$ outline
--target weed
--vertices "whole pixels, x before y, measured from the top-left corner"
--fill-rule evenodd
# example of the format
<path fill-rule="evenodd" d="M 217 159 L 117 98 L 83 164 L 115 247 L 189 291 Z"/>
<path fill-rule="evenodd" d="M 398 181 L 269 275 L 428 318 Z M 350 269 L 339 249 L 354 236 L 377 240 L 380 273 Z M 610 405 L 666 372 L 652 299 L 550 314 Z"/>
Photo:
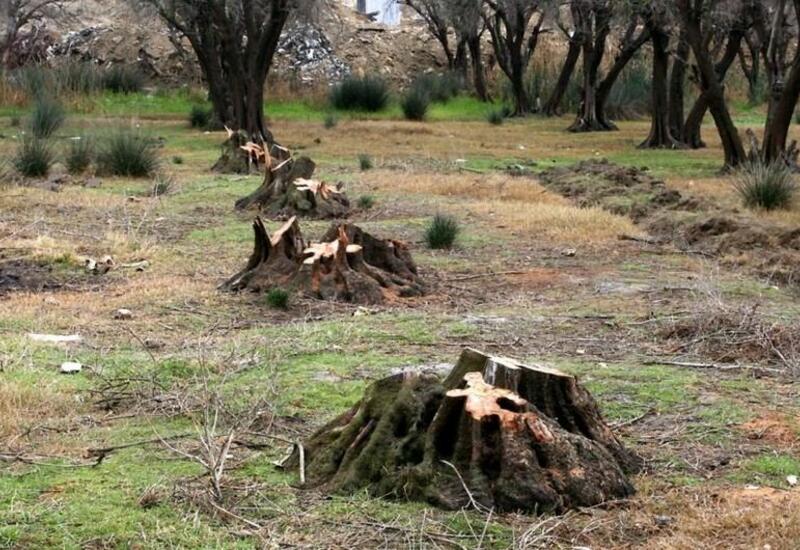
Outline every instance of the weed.
<path fill-rule="evenodd" d="M 98 168 L 100 172 L 111 175 L 137 177 L 148 177 L 153 175 L 157 170 L 159 163 L 157 151 L 152 142 L 143 136 L 130 131 L 118 131 L 108 137 L 99 148 L 97 156 Z"/>
<path fill-rule="evenodd" d="M 114 65 L 104 71 L 103 78 L 103 88 L 114 93 L 121 93 L 125 94 L 139 92 L 143 89 L 144 83 L 144 77 L 140 71 L 134 67 L 123 65 Z"/>
<path fill-rule="evenodd" d="M 457 96 L 464 88 L 463 82 L 460 76 L 452 72 L 440 74 L 427 74 L 417 77 L 412 84 L 410 90 L 420 94 L 424 94 L 430 101 L 444 103 Z"/>
<path fill-rule="evenodd" d="M 269 290 L 265 298 L 266 301 L 269 306 L 274 309 L 288 309 L 289 293 L 284 289 L 275 287 Z"/>
<path fill-rule="evenodd" d="M 95 64 L 83 61 L 70 61 L 58 66 L 53 71 L 52 76 L 58 89 L 58 94 L 69 93 L 79 95 L 87 95 L 98 91 L 103 86 L 103 78 L 100 70 Z"/>
<path fill-rule="evenodd" d="M 204 129 L 208 128 L 212 113 L 210 110 L 198 105 L 191 106 L 191 108 L 189 115 L 189 123 L 192 128 L 200 129 Z"/>
<path fill-rule="evenodd" d="M 11 127 L 19 127 L 21 123 L 21 119 L 19 115 L 15 115 L 10 118 L 10 122 L 9 123 Z"/>
<path fill-rule="evenodd" d="M 409 90 L 405 95 L 401 103 L 402 110 L 406 119 L 418 121 L 424 120 L 430 103 L 430 99 L 426 92 L 418 88 L 414 87 Z"/>
<path fill-rule="evenodd" d="M 365 210 L 369 210 L 374 206 L 375 202 L 375 198 L 371 195 L 363 195 L 358 198 L 357 203 L 358 208 Z"/>
<path fill-rule="evenodd" d="M 378 112 L 387 106 L 389 98 L 388 86 L 385 81 L 378 77 L 368 76 L 361 78 L 348 76 L 331 90 L 330 101 L 335 108 L 345 110 L 362 110 L 370 112 Z"/>
<path fill-rule="evenodd" d="M 460 231 L 460 227 L 456 219 L 450 216 L 439 214 L 436 215 L 426 229 L 424 237 L 429 248 L 434 249 L 448 249 L 452 247 Z"/>
<path fill-rule="evenodd" d="M 13 165 L 17 172 L 26 177 L 42 177 L 46 176 L 54 160 L 52 151 L 46 142 L 42 140 L 34 138 L 26 138 L 21 143 L 12 160 Z"/>
<path fill-rule="evenodd" d="M 324 127 L 327 129 L 331 129 L 337 126 L 338 122 L 338 121 L 337 117 L 333 114 L 327 114 L 324 119 Z"/>
<path fill-rule="evenodd" d="M 67 170 L 71 174 L 79 174 L 84 172 L 91 164 L 94 153 L 94 144 L 90 138 L 80 137 L 70 141 L 70 144 L 66 152 L 65 158 Z"/>
<path fill-rule="evenodd" d="M 372 157 L 367 154 L 359 154 L 358 157 L 359 166 L 362 171 L 370 170 L 374 167 Z"/>
<path fill-rule="evenodd" d="M 745 163 L 735 174 L 734 187 L 742 198 L 745 205 L 750 208 L 762 208 L 767 210 L 784 209 L 790 206 L 797 187 L 794 176 L 789 168 L 782 162 L 774 162 L 768 163 L 758 160 Z"/>
<path fill-rule="evenodd" d="M 172 157 L 172 160 L 173 164 L 180 165 L 184 163 L 184 160 L 182 156 L 176 155 Z"/>
<path fill-rule="evenodd" d="M 65 117 L 64 109 L 57 101 L 44 97 L 40 97 L 36 102 L 32 112 L 29 125 L 32 133 L 36 138 L 45 138 L 49 137 L 63 124 Z"/>

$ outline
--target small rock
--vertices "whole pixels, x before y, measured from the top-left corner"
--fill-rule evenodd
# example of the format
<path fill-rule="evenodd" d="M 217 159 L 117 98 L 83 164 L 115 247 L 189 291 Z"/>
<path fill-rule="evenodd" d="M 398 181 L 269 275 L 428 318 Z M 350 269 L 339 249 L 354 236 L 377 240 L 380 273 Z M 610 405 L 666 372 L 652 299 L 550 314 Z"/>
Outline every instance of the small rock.
<path fill-rule="evenodd" d="M 794 475 L 788 475 L 786 478 L 787 483 L 791 486 L 793 487 L 797 485 L 798 483 L 798 476 Z"/>
<path fill-rule="evenodd" d="M 99 178 L 95 177 L 90 177 L 85 181 L 84 186 L 84 187 L 91 188 L 99 188 L 102 184 L 102 182 Z"/>
<path fill-rule="evenodd" d="M 81 364 L 77 362 L 63 362 L 60 367 L 60 372 L 66 374 L 73 374 L 81 372 L 82 368 Z"/>
<path fill-rule="evenodd" d="M 133 315 L 132 310 L 121 308 L 116 310 L 113 317 L 118 320 L 128 320 L 132 319 Z"/>
<path fill-rule="evenodd" d="M 675 520 L 671 516 L 663 515 L 658 515 L 654 517 L 655 524 L 661 527 L 670 525 Z"/>
<path fill-rule="evenodd" d="M 31 340 L 39 342 L 60 344 L 65 343 L 79 343 L 82 341 L 82 337 L 76 334 L 70 335 L 38 334 L 40 333 L 29 333 L 28 336 Z"/>
<path fill-rule="evenodd" d="M 577 250 L 573 248 L 566 248 L 561 251 L 561 255 L 567 257 L 572 257 L 576 256 L 577 252 Z"/>

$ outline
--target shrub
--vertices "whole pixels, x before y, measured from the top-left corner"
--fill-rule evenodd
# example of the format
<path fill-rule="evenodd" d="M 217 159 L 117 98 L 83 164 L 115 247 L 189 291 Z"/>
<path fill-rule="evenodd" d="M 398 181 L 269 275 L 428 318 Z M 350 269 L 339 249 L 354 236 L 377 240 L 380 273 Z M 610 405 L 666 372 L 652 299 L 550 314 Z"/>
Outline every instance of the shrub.
<path fill-rule="evenodd" d="M 105 70 L 103 77 L 103 88 L 114 93 L 133 93 L 141 91 L 144 85 L 144 77 L 140 71 L 134 67 L 123 65 L 113 65 Z"/>
<path fill-rule="evenodd" d="M 363 210 L 369 210 L 374 206 L 375 202 L 375 198 L 370 195 L 363 195 L 358 198 L 357 203 L 358 207 Z"/>
<path fill-rule="evenodd" d="M 28 98 L 35 99 L 40 98 L 48 92 L 52 92 L 54 84 L 51 71 L 45 67 L 40 65 L 30 65 L 17 69 L 12 75 L 12 81 L 16 88 L 23 92 Z"/>
<path fill-rule="evenodd" d="M 203 129 L 208 128 L 212 114 L 210 110 L 198 105 L 193 105 L 189 114 L 189 123 L 192 128 Z"/>
<path fill-rule="evenodd" d="M 150 196 L 155 197 L 159 197 L 168 193 L 172 191 L 174 187 L 174 181 L 170 177 L 159 174 L 156 178 L 151 189 Z"/>
<path fill-rule="evenodd" d="M 325 116 L 324 123 L 324 127 L 327 129 L 331 129 L 335 127 L 338 123 L 338 121 L 337 117 L 333 114 L 328 114 Z"/>
<path fill-rule="evenodd" d="M 505 116 L 503 109 L 491 109 L 487 114 L 487 120 L 490 124 L 495 125 L 499 125 L 503 124 Z"/>
<path fill-rule="evenodd" d="M 30 123 L 30 129 L 35 138 L 45 138 L 49 137 L 63 124 L 65 117 L 64 108 L 56 101 L 48 98 L 40 97 L 36 102 L 31 114 Z"/>
<path fill-rule="evenodd" d="M 411 88 L 405 95 L 401 103 L 401 106 L 406 119 L 419 121 L 424 120 L 429 106 L 430 100 L 428 95 L 423 91 L 417 88 Z"/>
<path fill-rule="evenodd" d="M 797 188 L 792 171 L 782 162 L 766 163 L 762 161 L 751 161 L 742 166 L 735 175 L 734 184 L 735 188 L 743 200 L 746 206 L 752 208 L 762 208 L 769 210 L 789 207 Z"/>
<path fill-rule="evenodd" d="M 179 165 L 183 164 L 184 160 L 182 156 L 176 155 L 172 157 L 172 160 L 173 164 Z"/>
<path fill-rule="evenodd" d="M 459 224 L 455 218 L 445 215 L 437 214 L 426 229 L 424 237 L 429 248 L 436 249 L 448 249 L 452 247 L 460 230 Z"/>
<path fill-rule="evenodd" d="M 287 291 L 281 288 L 271 288 L 266 296 L 266 302 L 271 308 L 278 309 L 288 309 L 289 294 Z"/>
<path fill-rule="evenodd" d="M 335 108 L 345 110 L 362 110 L 372 112 L 376 112 L 385 108 L 388 102 L 389 96 L 387 84 L 380 77 L 368 76 L 361 78 L 348 76 L 331 90 L 330 101 Z"/>
<path fill-rule="evenodd" d="M 83 137 L 71 140 L 69 147 L 66 153 L 66 165 L 67 169 L 70 174 L 78 174 L 82 173 L 88 168 L 91 163 L 94 151 L 93 142 L 88 138 Z"/>
<path fill-rule="evenodd" d="M 105 174 L 134 177 L 148 177 L 153 175 L 157 170 L 159 163 L 157 151 L 153 142 L 141 135 L 128 131 L 119 131 L 108 136 L 98 149 L 97 162 L 99 171 Z"/>
<path fill-rule="evenodd" d="M 17 115 L 15 115 L 10 118 L 10 126 L 13 127 L 19 127 L 21 123 L 21 118 Z"/>
<path fill-rule="evenodd" d="M 12 160 L 13 165 L 17 172 L 26 177 L 42 177 L 46 176 L 54 160 L 51 149 L 45 141 L 34 138 L 28 138 L 23 140 L 17 150 L 15 155 Z"/>
<path fill-rule="evenodd" d="M 365 154 L 358 154 L 359 167 L 363 171 L 369 170 L 373 168 L 373 163 L 372 159 L 369 155 Z"/>

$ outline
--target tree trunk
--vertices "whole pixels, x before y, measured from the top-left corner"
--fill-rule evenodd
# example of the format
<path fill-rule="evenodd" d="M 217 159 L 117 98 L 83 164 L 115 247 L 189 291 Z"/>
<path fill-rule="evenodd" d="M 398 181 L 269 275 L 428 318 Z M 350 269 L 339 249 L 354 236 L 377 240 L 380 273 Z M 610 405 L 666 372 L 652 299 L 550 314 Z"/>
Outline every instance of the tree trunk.
<path fill-rule="evenodd" d="M 468 65 L 468 51 L 466 39 L 460 38 L 456 45 L 456 53 L 453 62 L 453 67 L 451 68 L 461 81 L 463 83 L 467 83 Z"/>
<path fill-rule="evenodd" d="M 701 10 L 692 5 L 689 0 L 678 0 L 678 7 L 683 16 L 687 34 L 687 38 L 692 48 L 701 78 L 701 85 L 721 139 L 725 158 L 725 168 L 735 168 L 747 159 L 736 127 L 730 115 L 724 95 L 724 90 L 721 84 L 704 40 L 700 24 L 703 15 Z"/>
<path fill-rule="evenodd" d="M 788 131 L 793 119 L 794 114 L 800 95 L 800 54 L 795 56 L 789 75 L 780 90 L 780 97 L 775 101 L 765 124 L 762 155 L 763 160 L 770 162 L 781 160 L 786 160 L 785 155 L 787 144 Z"/>
<path fill-rule="evenodd" d="M 573 377 L 547 367 L 524 365 L 510 359 L 495 357 L 467 349 L 445 380 L 430 371 L 405 371 L 372 383 L 359 403 L 315 433 L 304 444 L 304 470 L 308 485 L 334 492 L 351 493 L 367 490 L 372 495 L 424 501 L 448 509 L 479 506 L 501 512 L 519 511 L 539 513 L 595 505 L 633 495 L 634 489 L 625 475 L 640 468 L 639 459 L 623 447 L 604 422 L 592 397 Z M 297 452 L 290 463 L 300 466 Z"/>
<path fill-rule="evenodd" d="M 668 49 L 670 38 L 669 34 L 654 24 L 651 27 L 651 40 L 653 48 L 651 92 L 652 96 L 651 115 L 651 128 L 648 138 L 641 144 L 639 148 L 667 148 L 674 149 L 682 146 L 671 134 L 669 122 L 668 95 L 667 81 L 669 57 Z"/>
<path fill-rule="evenodd" d="M 511 74 L 508 75 L 511 82 L 512 92 L 515 101 L 513 116 L 527 116 L 531 111 L 530 100 L 526 86 L 524 81 L 526 68 L 523 62 L 522 56 L 517 52 L 512 52 L 510 58 Z"/>
<path fill-rule="evenodd" d="M 690 52 L 690 46 L 686 38 L 685 31 L 682 27 L 679 34 L 678 42 L 671 69 L 669 87 L 669 126 L 672 136 L 680 139 L 682 137 L 684 121 L 684 97 L 686 77 L 686 73 L 688 65 L 688 59 Z"/>
<path fill-rule="evenodd" d="M 404 297 L 423 295 L 425 289 L 418 276 L 416 267 L 406 245 L 398 241 L 378 239 L 350 224 L 334 225 L 322 238 L 321 242 L 307 245 L 302 236 L 296 217 L 292 217 L 276 232 L 269 236 L 261 218 L 256 218 L 253 226 L 255 239 L 254 249 L 245 268 L 220 286 L 225 290 L 237 291 L 246 289 L 257 292 L 278 288 L 297 291 L 317 299 L 342 301 L 365 304 L 375 304 Z"/>
<path fill-rule="evenodd" d="M 479 100 L 486 102 L 491 101 L 486 80 L 486 75 L 481 52 L 481 42 L 480 35 L 475 35 L 467 38 L 467 43 L 470 56 L 473 80 L 475 93 Z"/>
<path fill-rule="evenodd" d="M 583 61 L 582 78 L 581 101 L 576 121 L 567 129 L 572 132 L 581 132 L 611 130 L 597 116 L 597 73 L 600 65 L 594 61 L 595 53 L 591 33 L 583 33 L 582 51 Z"/>
<path fill-rule="evenodd" d="M 581 52 L 582 42 L 577 32 L 570 38 L 568 51 L 560 72 L 558 79 L 551 93 L 542 110 L 543 114 L 547 116 L 561 116 L 561 103 L 570 83 Z"/>

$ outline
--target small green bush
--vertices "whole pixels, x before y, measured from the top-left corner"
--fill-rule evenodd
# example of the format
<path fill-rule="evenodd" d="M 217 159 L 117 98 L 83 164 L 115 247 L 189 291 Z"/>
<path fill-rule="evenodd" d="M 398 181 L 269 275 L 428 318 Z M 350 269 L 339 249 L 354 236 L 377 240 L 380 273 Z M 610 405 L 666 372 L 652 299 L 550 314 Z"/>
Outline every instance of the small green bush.
<path fill-rule="evenodd" d="M 17 115 L 15 115 L 10 117 L 10 126 L 13 127 L 19 127 L 21 123 L 21 118 Z"/>
<path fill-rule="evenodd" d="M 103 84 L 103 80 L 101 72 L 97 65 L 89 62 L 81 61 L 69 61 L 53 69 L 52 75 L 55 81 L 59 94 L 68 93 L 86 95 L 96 92 L 102 88 Z"/>
<path fill-rule="evenodd" d="M 84 137 L 71 140 L 65 156 L 66 166 L 69 173 L 74 175 L 83 173 L 91 164 L 94 152 L 94 146 L 91 139 Z"/>
<path fill-rule="evenodd" d="M 373 163 L 372 159 L 369 155 L 365 154 L 358 154 L 359 167 L 363 171 L 369 170 L 373 168 Z"/>
<path fill-rule="evenodd" d="M 97 157 L 98 170 L 102 173 L 112 175 L 134 177 L 149 177 L 156 173 L 159 163 L 157 150 L 153 142 L 142 135 L 127 130 L 114 133 L 107 137 L 98 148 Z"/>
<path fill-rule="evenodd" d="M 771 210 L 790 207 L 797 187 L 792 170 L 781 161 L 769 163 L 760 161 L 752 161 L 743 165 L 735 174 L 734 187 L 742 198 L 745 205 L 750 208 L 760 208 Z"/>
<path fill-rule="evenodd" d="M 52 93 L 54 84 L 51 71 L 46 67 L 39 65 L 27 65 L 14 71 L 11 76 L 11 80 L 14 86 L 25 94 L 29 98 L 36 99 Z"/>
<path fill-rule="evenodd" d="M 103 88 L 114 93 L 123 93 L 125 94 L 139 92 L 144 88 L 144 77 L 140 71 L 134 67 L 125 65 L 113 65 L 105 70 L 103 76 Z"/>
<path fill-rule="evenodd" d="M 326 129 L 330 129 L 334 128 L 338 124 L 338 120 L 336 116 L 333 114 L 327 114 L 325 117 L 324 122 L 324 126 Z"/>
<path fill-rule="evenodd" d="M 487 114 L 487 120 L 490 124 L 495 125 L 502 125 L 504 121 L 505 117 L 503 109 L 491 109 Z"/>
<path fill-rule="evenodd" d="M 173 179 L 167 176 L 162 175 L 158 173 L 151 189 L 150 196 L 155 197 L 159 197 L 167 194 L 174 189 L 174 183 Z"/>
<path fill-rule="evenodd" d="M 40 97 L 36 102 L 31 113 L 30 124 L 30 129 L 34 137 L 39 138 L 46 138 L 51 136 L 63 124 L 65 117 L 64 109 L 57 101 L 44 97 Z"/>
<path fill-rule="evenodd" d="M 412 88 L 405 93 L 401 105 L 405 118 L 409 120 L 421 121 L 425 119 L 430 103 L 430 98 L 425 92 L 417 88 Z"/>
<path fill-rule="evenodd" d="M 372 208 L 376 202 L 374 197 L 370 195 L 363 195 L 358 198 L 357 203 L 358 208 L 364 210 L 368 210 Z"/>
<path fill-rule="evenodd" d="M 34 138 L 26 138 L 20 144 L 12 160 L 13 165 L 17 172 L 26 177 L 45 177 L 54 161 L 54 156 L 49 146 L 45 141 Z"/>
<path fill-rule="evenodd" d="M 460 227 L 456 219 L 450 216 L 437 214 L 426 229 L 424 237 L 429 248 L 434 249 L 448 249 L 452 247 L 460 231 Z"/>
<path fill-rule="evenodd" d="M 184 163 L 184 160 L 182 156 L 176 155 L 172 157 L 172 160 L 173 164 L 180 165 Z"/>
<path fill-rule="evenodd" d="M 388 86 L 385 81 L 378 77 L 368 76 L 362 78 L 349 76 L 332 88 L 330 95 L 330 101 L 334 108 L 345 110 L 362 110 L 370 112 L 378 112 L 387 106 L 389 98 Z"/>
<path fill-rule="evenodd" d="M 189 114 L 189 123 L 192 128 L 200 129 L 204 129 L 208 128 L 212 114 L 210 110 L 198 105 L 193 105 Z"/>
<path fill-rule="evenodd" d="M 266 295 L 266 301 L 269 306 L 274 309 L 287 309 L 289 300 L 289 292 L 281 288 L 275 288 L 269 289 L 269 291 Z"/>

